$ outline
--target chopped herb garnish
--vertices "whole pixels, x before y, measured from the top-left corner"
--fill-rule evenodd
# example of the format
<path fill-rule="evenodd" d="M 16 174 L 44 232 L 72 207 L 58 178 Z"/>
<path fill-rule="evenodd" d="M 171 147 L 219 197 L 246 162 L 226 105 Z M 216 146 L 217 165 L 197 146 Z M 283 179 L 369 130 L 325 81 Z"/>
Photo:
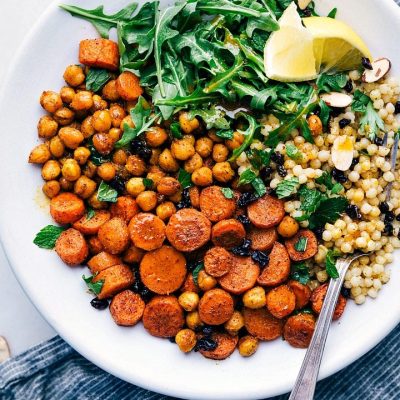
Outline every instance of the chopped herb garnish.
<path fill-rule="evenodd" d="M 339 256 L 340 258 L 340 253 L 338 251 L 334 250 L 329 250 L 326 256 L 326 265 L 325 263 L 327 273 L 331 278 L 335 279 L 339 277 L 339 275 L 338 271 L 336 267 L 336 260 Z"/>
<path fill-rule="evenodd" d="M 287 198 L 288 197 L 297 192 L 297 190 L 299 183 L 299 179 L 296 177 L 291 177 L 293 178 L 286 179 L 278 183 L 277 187 L 276 188 L 276 193 L 279 199 Z"/>
<path fill-rule="evenodd" d="M 184 136 L 183 135 L 181 131 L 180 126 L 178 122 L 175 122 L 170 125 L 170 131 L 173 138 L 180 139 Z"/>
<path fill-rule="evenodd" d="M 91 220 L 95 215 L 95 210 L 93 208 L 89 207 L 88 208 L 86 214 L 86 218 L 87 220 Z"/>
<path fill-rule="evenodd" d="M 294 160 L 299 161 L 303 158 L 303 155 L 301 151 L 294 145 L 289 143 L 289 144 L 286 145 L 286 152 L 287 156 Z"/>
<path fill-rule="evenodd" d="M 86 77 L 86 89 L 94 92 L 98 92 L 111 78 L 109 71 L 102 69 L 90 68 L 88 73 Z"/>
<path fill-rule="evenodd" d="M 96 275 L 91 276 L 87 277 L 84 275 L 82 275 L 82 278 L 85 282 L 88 288 L 91 292 L 97 296 L 101 291 L 104 283 L 104 280 L 100 280 L 96 282 L 93 282 L 93 279 Z"/>
<path fill-rule="evenodd" d="M 232 199 L 234 197 L 234 193 L 232 189 L 230 188 L 221 188 L 221 191 L 225 197 L 225 198 L 230 199 Z"/>
<path fill-rule="evenodd" d="M 187 188 L 192 186 L 191 175 L 190 173 L 189 173 L 185 170 L 181 168 L 178 173 L 178 180 L 182 186 L 183 189 Z"/>
<path fill-rule="evenodd" d="M 153 180 L 148 178 L 143 178 L 143 183 L 146 189 L 152 188 L 154 184 Z"/>
<path fill-rule="evenodd" d="M 306 285 L 310 279 L 309 270 L 308 266 L 303 262 L 299 263 L 293 263 L 292 266 L 291 278 L 303 284 L 304 285 Z"/>
<path fill-rule="evenodd" d="M 36 236 L 33 241 L 34 244 L 41 248 L 48 249 L 53 249 L 58 238 L 61 234 L 66 228 L 58 226 L 50 225 L 45 226 L 47 227 L 42 228 Z"/>
<path fill-rule="evenodd" d="M 193 271 L 192 274 L 194 283 L 197 285 L 198 285 L 198 277 L 199 273 L 204 267 L 204 263 L 202 262 L 200 262 Z"/>
<path fill-rule="evenodd" d="M 114 203 L 117 202 L 118 194 L 117 190 L 113 189 L 113 188 L 103 181 L 102 181 L 99 186 L 98 190 L 97 197 L 99 201 L 110 202 Z"/>
<path fill-rule="evenodd" d="M 295 250 L 299 252 L 304 252 L 306 249 L 307 248 L 308 238 L 304 237 L 305 236 L 300 236 L 298 240 L 294 245 Z"/>

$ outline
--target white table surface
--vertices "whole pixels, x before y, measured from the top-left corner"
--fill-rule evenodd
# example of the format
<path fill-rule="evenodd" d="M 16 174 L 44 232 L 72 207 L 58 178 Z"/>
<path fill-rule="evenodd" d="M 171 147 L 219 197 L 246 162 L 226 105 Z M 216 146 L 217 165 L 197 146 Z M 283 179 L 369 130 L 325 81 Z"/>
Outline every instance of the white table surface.
<path fill-rule="evenodd" d="M 36 310 L 21 288 L 13 274 L 2 248 L 0 246 L 0 335 L 6 338 L 10 346 L 11 354 L 15 356 L 32 346 L 57 334 L 45 321 Z M 0 94 L 5 76 L 16 51 L 37 19 L 52 0 L 1 0 L 0 5 L 0 46 L 1 52 L 0 61 Z"/>

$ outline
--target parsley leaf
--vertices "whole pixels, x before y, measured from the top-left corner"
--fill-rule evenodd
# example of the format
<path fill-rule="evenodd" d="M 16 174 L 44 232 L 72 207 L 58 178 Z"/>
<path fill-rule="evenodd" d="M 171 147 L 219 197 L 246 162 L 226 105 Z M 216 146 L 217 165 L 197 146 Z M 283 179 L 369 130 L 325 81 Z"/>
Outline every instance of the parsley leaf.
<path fill-rule="evenodd" d="M 230 199 L 232 199 L 234 197 L 234 193 L 232 189 L 230 188 L 221 188 L 221 191 L 225 197 L 225 198 Z"/>
<path fill-rule="evenodd" d="M 58 238 L 65 229 L 66 228 L 52 225 L 47 225 L 47 226 L 41 229 L 37 234 L 33 241 L 34 244 L 41 248 L 48 249 L 53 249 Z"/>
<path fill-rule="evenodd" d="M 323 226 L 327 223 L 334 223 L 340 216 L 345 210 L 348 204 L 347 198 L 342 197 L 332 197 L 334 198 L 329 198 L 321 202 L 316 209 L 314 213 L 310 216 L 309 221 L 309 226 L 311 230 L 317 227 Z"/>
<path fill-rule="evenodd" d="M 175 122 L 170 125 L 170 131 L 173 138 L 180 139 L 183 137 L 180 127 L 180 124 L 177 122 Z"/>
<path fill-rule="evenodd" d="M 370 140 L 374 139 L 380 130 L 384 130 L 384 122 L 374 108 L 372 102 L 369 102 L 366 108 L 365 114 L 360 120 L 360 126 L 362 130 L 368 135 Z"/>
<path fill-rule="evenodd" d="M 107 70 L 103 69 L 90 68 L 88 73 L 86 77 L 86 86 L 87 90 L 90 90 L 94 92 L 98 92 L 111 78 L 110 74 Z"/>
<path fill-rule="evenodd" d="M 300 210 L 305 211 L 308 213 L 313 213 L 317 208 L 321 202 L 324 197 L 322 193 L 319 191 L 315 189 L 310 189 L 305 186 L 302 186 L 299 190 L 300 200 L 301 198 L 301 203 Z"/>
<path fill-rule="evenodd" d="M 194 283 L 197 285 L 198 285 L 198 277 L 199 273 L 204 267 L 204 263 L 202 262 L 200 262 L 193 271 L 192 274 Z"/>
<path fill-rule="evenodd" d="M 152 188 L 154 183 L 152 179 L 147 178 L 143 178 L 143 183 L 146 189 L 151 188 Z"/>
<path fill-rule="evenodd" d="M 185 170 L 181 168 L 178 173 L 178 180 L 182 186 L 183 189 L 185 189 L 192 186 L 191 175 L 190 173 L 189 173 Z"/>
<path fill-rule="evenodd" d="M 276 193 L 279 199 L 285 198 L 297 192 L 297 188 L 299 184 L 299 181 L 297 177 L 291 177 L 293 178 L 286 179 L 278 183 L 277 187 L 276 188 Z"/>
<path fill-rule="evenodd" d="M 339 275 L 338 271 L 336 267 L 336 260 L 340 255 L 339 251 L 333 250 L 329 250 L 326 256 L 326 264 L 325 262 L 326 270 L 327 274 L 332 278 L 335 279 L 339 277 Z"/>
<path fill-rule="evenodd" d="M 305 236 L 300 236 L 298 240 L 294 245 L 295 250 L 299 252 L 304 252 L 306 249 L 307 248 L 308 238 L 304 237 Z"/>
<path fill-rule="evenodd" d="M 291 278 L 299 282 L 304 285 L 306 285 L 310 279 L 308 266 L 303 262 L 299 263 L 293 263 L 292 265 L 292 269 Z"/>
<path fill-rule="evenodd" d="M 324 171 L 324 172 L 319 178 L 315 179 L 316 183 L 323 185 L 329 190 L 331 194 L 337 194 L 345 188 L 339 183 L 334 183 L 331 175 L 328 171 Z"/>
<path fill-rule="evenodd" d="M 370 98 L 359 90 L 356 90 L 353 95 L 353 101 L 351 107 L 353 111 L 364 113 L 366 111 L 366 107 L 371 100 Z"/>
<path fill-rule="evenodd" d="M 99 186 L 98 190 L 97 197 L 99 201 L 111 202 L 113 203 L 117 202 L 118 192 L 106 183 L 102 181 Z"/>
<path fill-rule="evenodd" d="M 323 74 L 319 75 L 316 81 L 316 84 L 319 90 L 323 92 L 340 91 L 344 88 L 346 84 L 348 79 L 346 75 L 346 74 L 339 73 L 339 74 L 330 75 L 328 74 Z"/>
<path fill-rule="evenodd" d="M 303 155 L 301 151 L 294 145 L 289 143 L 289 144 L 286 145 L 286 152 L 287 156 L 294 160 L 301 160 L 303 157 Z"/>
<path fill-rule="evenodd" d="M 96 275 L 87 277 L 84 275 L 82 275 L 82 278 L 85 282 L 89 290 L 97 296 L 101 291 L 104 283 L 104 280 L 100 280 L 96 282 L 93 282 L 93 279 L 95 276 Z"/>

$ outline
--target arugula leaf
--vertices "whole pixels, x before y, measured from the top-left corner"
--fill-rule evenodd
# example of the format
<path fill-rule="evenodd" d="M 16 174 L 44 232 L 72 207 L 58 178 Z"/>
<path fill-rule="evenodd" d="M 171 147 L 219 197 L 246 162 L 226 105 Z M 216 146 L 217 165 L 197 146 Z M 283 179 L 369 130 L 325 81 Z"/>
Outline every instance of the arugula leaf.
<path fill-rule="evenodd" d="M 112 15 L 108 15 L 104 14 L 104 6 L 100 6 L 94 9 L 85 9 L 74 6 L 63 4 L 60 5 L 60 9 L 61 8 L 68 12 L 73 16 L 81 18 L 91 22 L 96 29 L 103 38 L 108 38 L 109 30 L 112 28 L 116 28 L 118 23 L 124 22 L 128 22 L 132 16 L 138 5 L 137 3 L 131 3 L 123 9 L 116 13 Z"/>
<path fill-rule="evenodd" d="M 340 74 L 330 75 L 326 74 L 323 74 L 319 75 L 316 81 L 316 84 L 319 90 L 320 91 L 324 92 L 339 91 L 345 87 L 347 83 L 348 79 L 346 75 L 341 73 Z"/>
<path fill-rule="evenodd" d="M 180 128 L 180 124 L 177 122 L 175 122 L 170 125 L 170 131 L 173 138 L 180 139 L 184 136 L 183 135 Z"/>
<path fill-rule="evenodd" d="M 336 250 L 330 250 L 327 252 L 325 264 L 327 274 L 332 278 L 335 279 L 339 277 L 339 275 L 338 271 L 336 267 L 336 258 L 340 257 L 340 253 Z"/>
<path fill-rule="evenodd" d="M 314 213 L 310 216 L 309 221 L 309 226 L 311 230 L 317 227 L 323 226 L 327 223 L 334 223 L 346 209 L 348 202 L 345 197 L 332 197 L 334 198 L 329 198 L 321 202 L 316 209 Z"/>
<path fill-rule="evenodd" d="M 306 285 L 310 279 L 309 270 L 308 266 L 303 262 L 299 263 L 293 263 L 292 266 L 291 278 L 299 282 L 304 285 Z"/>
<path fill-rule="evenodd" d="M 248 168 L 242 172 L 239 178 L 238 184 L 239 186 L 251 183 L 257 176 L 255 172 L 249 168 Z"/>
<path fill-rule="evenodd" d="M 97 92 L 111 79 L 111 75 L 110 74 L 107 70 L 103 69 L 90 68 L 88 73 L 86 77 L 86 86 L 87 90 L 91 90 L 92 91 Z"/>
<path fill-rule="evenodd" d="M 96 214 L 94 209 L 90 207 L 88 207 L 86 214 L 86 218 L 87 220 L 91 220 L 95 215 Z"/>
<path fill-rule="evenodd" d="M 148 178 L 143 178 L 143 183 L 146 189 L 152 188 L 154 184 L 153 180 Z"/>
<path fill-rule="evenodd" d="M 262 90 L 259 90 L 255 87 L 251 85 L 235 79 L 233 79 L 231 83 L 232 87 L 236 92 L 241 100 L 242 99 L 247 96 L 251 97 L 251 102 L 250 104 L 252 108 L 263 110 L 267 104 L 274 102 L 277 98 L 275 89 L 269 87 Z"/>
<path fill-rule="evenodd" d="M 286 198 L 297 192 L 297 188 L 299 184 L 299 181 L 297 177 L 292 177 L 279 182 L 275 190 L 278 197 L 280 199 Z"/>
<path fill-rule="evenodd" d="M 97 197 L 99 201 L 111 202 L 113 203 L 117 202 L 118 192 L 102 180 L 101 182 L 98 189 Z"/>
<path fill-rule="evenodd" d="M 259 197 L 262 197 L 265 193 L 266 195 L 267 190 L 265 185 L 261 178 L 257 176 L 257 177 L 254 178 L 251 183 L 256 192 Z"/>
<path fill-rule="evenodd" d="M 101 291 L 104 283 L 105 282 L 104 280 L 100 280 L 96 282 L 93 282 L 93 279 L 96 275 L 91 276 L 87 277 L 84 275 L 82 275 L 82 278 L 85 282 L 88 288 L 91 292 L 97 296 Z"/>
<path fill-rule="evenodd" d="M 36 235 L 33 241 L 34 244 L 41 248 L 48 249 L 53 249 L 58 238 L 61 234 L 66 228 L 52 225 L 48 225 L 41 229 Z"/>
<path fill-rule="evenodd" d="M 270 35 L 269 33 L 264 31 L 258 30 L 257 30 L 253 32 L 253 34 L 251 40 L 252 47 L 256 50 L 261 53 L 265 52 L 264 51 L 265 44 L 268 39 Z"/>
<path fill-rule="evenodd" d="M 178 89 L 175 84 L 171 83 L 168 82 L 163 79 L 164 86 L 165 92 L 165 98 L 172 99 L 177 96 L 178 92 Z M 168 120 L 172 115 L 174 111 L 174 107 L 172 106 L 166 106 L 158 105 L 158 107 L 161 113 L 164 120 Z M 154 89 L 152 93 L 152 100 L 156 103 L 158 99 L 163 99 L 163 97 L 160 90 L 160 85 L 157 84 L 154 88 Z"/>
<path fill-rule="evenodd" d="M 334 8 L 328 13 L 327 17 L 330 18 L 335 19 L 336 17 L 336 15 L 338 10 L 336 7 Z"/>
<path fill-rule="evenodd" d="M 351 106 L 352 110 L 358 112 L 365 113 L 367 105 L 371 102 L 371 99 L 366 95 L 359 90 L 356 90 L 353 95 L 353 101 Z"/>
<path fill-rule="evenodd" d="M 181 168 L 178 173 L 178 180 L 182 186 L 183 189 L 185 189 L 192 186 L 191 175 L 190 173 L 189 173 L 185 170 Z"/>
<path fill-rule="evenodd" d="M 295 250 L 299 252 L 303 252 L 306 250 L 308 241 L 308 238 L 303 236 L 300 236 L 298 240 L 294 245 Z"/>
<path fill-rule="evenodd" d="M 228 161 L 231 162 L 237 159 L 238 156 L 249 147 L 252 142 L 257 129 L 259 128 L 257 121 L 251 116 L 242 112 L 236 113 L 236 118 L 242 117 L 246 119 L 249 125 L 246 131 L 238 131 L 245 136 L 243 143 L 237 148 L 233 150 L 232 154 Z"/>
<path fill-rule="evenodd" d="M 327 127 L 329 120 L 331 111 L 332 111 L 330 107 L 321 99 L 319 102 L 320 110 L 320 114 L 319 116 L 324 127 Z"/>
<path fill-rule="evenodd" d="M 178 107 L 183 107 L 191 105 L 199 105 L 208 104 L 213 101 L 216 101 L 221 96 L 216 93 L 205 94 L 201 88 L 197 88 L 194 92 L 187 96 L 179 96 L 179 95 L 172 99 L 162 99 L 156 100 L 154 104 L 158 106 L 162 105 Z"/>
<path fill-rule="evenodd" d="M 230 124 L 226 118 L 224 112 L 218 108 L 213 106 L 208 109 L 197 109 L 189 111 L 188 116 L 191 119 L 196 116 L 200 116 L 203 120 L 206 125 L 206 129 L 216 128 L 226 130 L 230 129 Z"/>
<path fill-rule="evenodd" d="M 287 156 L 294 160 L 299 161 L 303 159 L 303 155 L 301 151 L 294 145 L 289 143 L 285 146 L 286 148 L 286 152 Z"/>
<path fill-rule="evenodd" d="M 380 130 L 384 130 L 385 129 L 383 120 L 381 118 L 374 108 L 372 102 L 369 102 L 366 108 L 365 114 L 360 120 L 360 126 L 362 131 L 367 134 L 370 140 L 374 140 Z"/>
<path fill-rule="evenodd" d="M 204 267 L 204 263 L 202 262 L 200 262 L 193 271 L 192 274 L 194 283 L 197 285 L 198 285 L 198 277 L 199 273 Z"/>
<path fill-rule="evenodd" d="M 233 138 L 234 131 L 232 129 L 224 130 L 220 129 L 222 130 L 216 130 L 215 134 L 216 136 L 225 140 L 229 140 Z"/>
<path fill-rule="evenodd" d="M 234 197 L 234 193 L 232 189 L 230 188 L 221 188 L 221 191 L 225 197 L 225 198 L 230 199 L 232 199 Z"/>

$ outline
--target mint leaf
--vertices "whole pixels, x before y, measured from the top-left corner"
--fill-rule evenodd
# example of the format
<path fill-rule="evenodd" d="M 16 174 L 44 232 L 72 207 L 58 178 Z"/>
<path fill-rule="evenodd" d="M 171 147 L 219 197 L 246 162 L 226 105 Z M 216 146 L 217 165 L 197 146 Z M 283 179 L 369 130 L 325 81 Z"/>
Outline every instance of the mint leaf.
<path fill-rule="evenodd" d="M 255 177 L 251 183 L 256 192 L 259 197 L 262 197 L 265 193 L 266 195 L 267 190 L 265 185 L 261 178 L 257 176 L 258 177 Z"/>
<path fill-rule="evenodd" d="M 364 113 L 366 111 L 366 107 L 371 100 L 370 98 L 359 90 L 356 90 L 353 95 L 353 101 L 351 107 L 353 111 Z"/>
<path fill-rule="evenodd" d="M 303 155 L 301 151 L 294 145 L 289 143 L 289 144 L 286 145 L 286 152 L 287 156 L 294 160 L 301 160 L 303 157 Z"/>
<path fill-rule="evenodd" d="M 197 285 L 198 285 L 198 277 L 199 273 L 204 267 L 204 263 L 202 262 L 200 262 L 193 271 L 192 274 L 194 283 Z"/>
<path fill-rule="evenodd" d="M 102 181 L 99 186 L 98 190 L 97 197 L 99 201 L 111 202 L 113 203 L 117 202 L 118 192 L 106 183 Z"/>
<path fill-rule="evenodd" d="M 181 168 L 178 173 L 178 180 L 182 186 L 183 189 L 187 188 L 192 186 L 191 175 L 190 173 L 189 173 L 185 170 Z"/>
<path fill-rule="evenodd" d="M 339 275 L 338 271 L 336 267 L 336 260 L 339 256 L 340 258 L 340 253 L 338 251 L 334 250 L 329 250 L 326 256 L 326 261 L 325 265 L 327 273 L 331 278 L 335 279 L 339 277 Z"/>
<path fill-rule="evenodd" d="M 306 285 L 310 279 L 308 266 L 303 262 L 299 263 L 293 263 L 292 268 L 291 278 L 299 282 L 304 285 Z"/>
<path fill-rule="evenodd" d="M 225 198 L 230 199 L 232 199 L 234 197 L 234 193 L 232 189 L 230 188 L 221 188 L 221 191 L 225 197 Z"/>
<path fill-rule="evenodd" d="M 90 68 L 88 73 L 86 77 L 86 86 L 87 90 L 90 90 L 94 92 L 98 92 L 111 78 L 110 74 L 107 70 L 103 69 Z"/>
<path fill-rule="evenodd" d="M 143 178 L 143 183 L 146 189 L 151 188 L 152 188 L 154 183 L 152 179 L 147 178 Z"/>
<path fill-rule="evenodd" d="M 47 225 L 46 227 L 42 228 L 36 236 L 33 241 L 34 244 L 41 248 L 48 249 L 53 249 L 58 238 L 61 234 L 66 228 L 61 227 L 52 225 Z"/>
<path fill-rule="evenodd" d="M 89 207 L 88 208 L 86 214 L 86 220 L 90 220 L 95 216 L 95 212 L 93 208 Z"/>
<path fill-rule="evenodd" d="M 344 188 L 340 183 L 335 183 L 331 189 L 331 194 L 337 194 L 341 192 Z"/>
<path fill-rule="evenodd" d="M 294 177 L 287 179 L 280 182 L 278 184 L 275 191 L 279 199 L 285 198 L 297 192 L 297 188 L 299 184 L 299 181 L 297 177 Z"/>
<path fill-rule="evenodd" d="M 307 246 L 308 240 L 306 237 L 302 236 L 300 236 L 298 240 L 294 245 L 295 250 L 299 252 L 303 252 L 306 250 Z"/>
<path fill-rule="evenodd" d="M 302 186 L 299 190 L 300 200 L 301 198 L 301 203 L 300 210 L 305 211 L 308 213 L 313 213 L 319 205 L 323 199 L 323 194 L 319 191 L 315 189 L 310 189 L 305 186 Z"/>
<path fill-rule="evenodd" d="M 93 278 L 97 275 L 87 277 L 84 275 L 82 275 L 82 278 L 85 282 L 89 290 L 97 296 L 101 291 L 104 283 L 104 280 L 100 280 L 96 282 L 93 282 Z"/>
<path fill-rule="evenodd" d="M 238 184 L 239 186 L 251 183 L 257 176 L 255 172 L 252 170 L 248 168 L 242 172 L 239 178 Z"/>
<path fill-rule="evenodd" d="M 309 226 L 311 230 L 317 227 L 323 226 L 327 223 L 334 223 L 340 216 L 345 210 L 348 204 L 347 198 L 342 197 L 332 197 L 334 198 L 329 198 L 321 202 L 309 220 Z"/>

